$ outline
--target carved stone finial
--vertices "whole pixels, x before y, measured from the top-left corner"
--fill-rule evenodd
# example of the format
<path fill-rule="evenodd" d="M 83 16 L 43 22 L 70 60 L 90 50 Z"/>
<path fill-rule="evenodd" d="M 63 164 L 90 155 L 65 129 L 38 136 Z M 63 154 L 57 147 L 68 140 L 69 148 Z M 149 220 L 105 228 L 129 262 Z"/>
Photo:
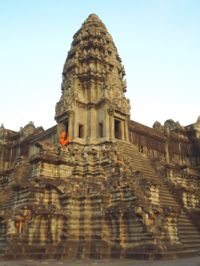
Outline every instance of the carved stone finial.
<path fill-rule="evenodd" d="M 88 20 L 100 20 L 100 18 L 94 13 L 93 13 L 89 15 L 87 19 Z"/>
<path fill-rule="evenodd" d="M 163 129 L 163 127 L 160 122 L 156 121 L 155 121 L 153 125 L 153 128 L 157 130 L 162 131 Z"/>
<path fill-rule="evenodd" d="M 181 129 L 181 126 L 179 122 L 177 121 L 176 123 L 173 119 L 170 119 L 166 120 L 164 124 L 164 128 L 169 128 L 169 130 Z"/>

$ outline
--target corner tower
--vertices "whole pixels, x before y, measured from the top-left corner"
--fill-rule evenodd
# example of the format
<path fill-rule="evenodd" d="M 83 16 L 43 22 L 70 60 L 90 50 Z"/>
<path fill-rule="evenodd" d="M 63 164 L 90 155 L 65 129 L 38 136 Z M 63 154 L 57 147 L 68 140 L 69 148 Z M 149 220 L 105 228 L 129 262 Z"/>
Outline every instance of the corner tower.
<path fill-rule="evenodd" d="M 126 90 L 125 71 L 111 36 L 102 22 L 97 15 L 91 14 L 74 36 L 72 44 L 63 68 L 62 94 L 60 100 L 56 106 L 56 113 L 55 117 L 58 127 L 58 135 L 63 128 L 67 131 L 72 141 L 82 143 L 97 143 L 105 141 L 112 141 L 116 138 L 128 141 L 128 123 L 130 116 L 130 105 L 124 94 Z"/>

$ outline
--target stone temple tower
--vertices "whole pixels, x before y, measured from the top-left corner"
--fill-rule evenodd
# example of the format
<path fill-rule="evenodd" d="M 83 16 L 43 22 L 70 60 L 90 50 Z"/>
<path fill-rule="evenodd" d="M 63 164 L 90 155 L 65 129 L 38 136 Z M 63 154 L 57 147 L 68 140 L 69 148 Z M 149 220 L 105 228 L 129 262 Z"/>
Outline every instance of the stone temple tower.
<path fill-rule="evenodd" d="M 124 79 L 125 71 L 111 36 L 102 22 L 97 15 L 91 14 L 83 24 L 79 31 L 75 35 L 63 69 L 62 96 L 56 106 L 56 114 L 55 118 L 58 124 L 58 134 L 63 128 L 67 131 L 72 141 L 83 143 L 97 143 L 105 141 L 111 141 L 115 138 L 128 141 L 128 126 L 130 107 L 129 101 L 125 98 L 124 94 L 126 90 L 126 82 Z"/>
<path fill-rule="evenodd" d="M 166 258 L 182 256 L 192 256 L 200 253 L 200 119 L 194 124 L 184 127 L 172 120 L 167 120 L 163 126 L 157 121 L 152 129 L 130 119 L 130 105 L 125 96 L 126 86 L 124 78 L 125 73 L 112 38 L 104 25 L 96 15 L 91 14 L 75 35 L 63 69 L 62 95 L 56 106 L 56 125 L 46 130 L 36 128 L 32 121 L 17 132 L 0 127 L 0 258 L 92 258 Z M 70 142 L 63 130 L 68 132 Z"/>

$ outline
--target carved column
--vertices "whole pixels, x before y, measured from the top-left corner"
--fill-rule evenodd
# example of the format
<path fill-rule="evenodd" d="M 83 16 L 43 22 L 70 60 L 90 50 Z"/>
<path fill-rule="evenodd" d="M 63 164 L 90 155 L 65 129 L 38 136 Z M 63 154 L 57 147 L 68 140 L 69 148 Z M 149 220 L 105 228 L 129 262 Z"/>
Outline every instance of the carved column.
<path fill-rule="evenodd" d="M 183 164 L 183 158 L 182 153 L 181 142 L 179 142 L 179 160 L 180 164 Z"/>
<path fill-rule="evenodd" d="M 88 124 L 87 122 L 88 130 L 88 137 L 92 139 L 96 138 L 97 134 L 97 126 L 96 111 L 94 105 L 95 104 L 90 104 L 88 107 Z"/>
<path fill-rule="evenodd" d="M 108 109 L 108 103 L 106 102 L 104 106 L 104 123 L 103 128 L 104 126 L 103 130 L 104 130 L 103 132 L 104 138 L 108 140 L 109 138 L 110 140 L 110 125 L 109 127 L 110 119 L 110 115 Z"/>
<path fill-rule="evenodd" d="M 109 119 L 109 137 L 111 140 L 115 138 L 114 133 L 114 113 L 113 109 L 108 109 Z"/>
<path fill-rule="evenodd" d="M 121 139 L 124 140 L 125 140 L 125 122 L 123 119 L 121 122 Z"/>
<path fill-rule="evenodd" d="M 129 143 L 129 137 L 128 124 L 128 119 L 130 118 L 126 117 L 125 122 L 125 141 L 128 141 Z"/>
<path fill-rule="evenodd" d="M 68 128 L 70 139 L 73 140 L 75 136 L 73 135 L 75 134 L 74 129 L 74 124 L 75 120 L 74 122 L 75 115 L 74 110 L 73 112 L 72 110 L 68 112 L 69 116 L 68 121 Z"/>
<path fill-rule="evenodd" d="M 165 155 L 166 163 L 169 163 L 170 162 L 169 153 L 169 147 L 168 140 L 165 144 Z"/>
<path fill-rule="evenodd" d="M 165 143 L 165 155 L 166 163 L 170 163 L 169 148 L 169 144 L 168 140 L 170 137 L 170 133 L 169 128 L 167 128 L 165 134 L 166 132 L 167 138 L 167 139 Z"/>

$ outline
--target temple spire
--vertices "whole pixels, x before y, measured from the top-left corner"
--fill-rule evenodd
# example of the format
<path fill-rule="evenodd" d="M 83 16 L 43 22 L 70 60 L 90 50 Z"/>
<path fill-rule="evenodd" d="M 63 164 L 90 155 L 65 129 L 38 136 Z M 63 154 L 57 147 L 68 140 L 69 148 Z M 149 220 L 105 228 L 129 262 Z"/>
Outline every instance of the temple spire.
<path fill-rule="evenodd" d="M 125 74 L 124 68 L 121 63 L 121 60 L 118 53 L 111 36 L 108 32 L 105 26 L 96 14 L 91 14 L 82 25 L 82 27 L 77 32 L 74 36 L 71 48 L 69 52 L 64 66 L 63 73 L 63 85 L 65 89 L 66 80 L 73 79 L 73 76 L 81 81 L 88 79 L 86 81 L 93 79 L 101 80 L 102 85 L 107 80 L 108 82 L 108 76 L 113 77 L 121 88 L 122 90 L 125 89 L 123 78 Z"/>
<path fill-rule="evenodd" d="M 105 113 L 104 118 L 101 116 L 99 123 L 102 124 L 105 118 L 107 109 L 122 113 L 127 116 L 129 115 L 129 103 L 123 94 L 126 90 L 126 82 L 124 78 L 125 74 L 124 68 L 115 45 L 111 36 L 103 23 L 95 13 L 88 16 L 88 17 L 73 37 L 72 45 L 63 68 L 62 95 L 60 101 L 57 105 L 56 110 L 56 119 L 58 123 L 71 112 L 76 112 L 77 107 L 81 113 L 85 112 L 85 117 L 87 125 L 87 130 L 82 134 L 77 134 L 80 136 L 84 135 L 88 138 L 98 136 L 97 132 L 88 125 L 99 115 L 101 109 L 101 113 Z M 93 108 L 88 110 L 89 106 Z M 99 135 L 105 135 L 105 132 Z M 76 136 L 77 132 L 73 135 Z"/>

